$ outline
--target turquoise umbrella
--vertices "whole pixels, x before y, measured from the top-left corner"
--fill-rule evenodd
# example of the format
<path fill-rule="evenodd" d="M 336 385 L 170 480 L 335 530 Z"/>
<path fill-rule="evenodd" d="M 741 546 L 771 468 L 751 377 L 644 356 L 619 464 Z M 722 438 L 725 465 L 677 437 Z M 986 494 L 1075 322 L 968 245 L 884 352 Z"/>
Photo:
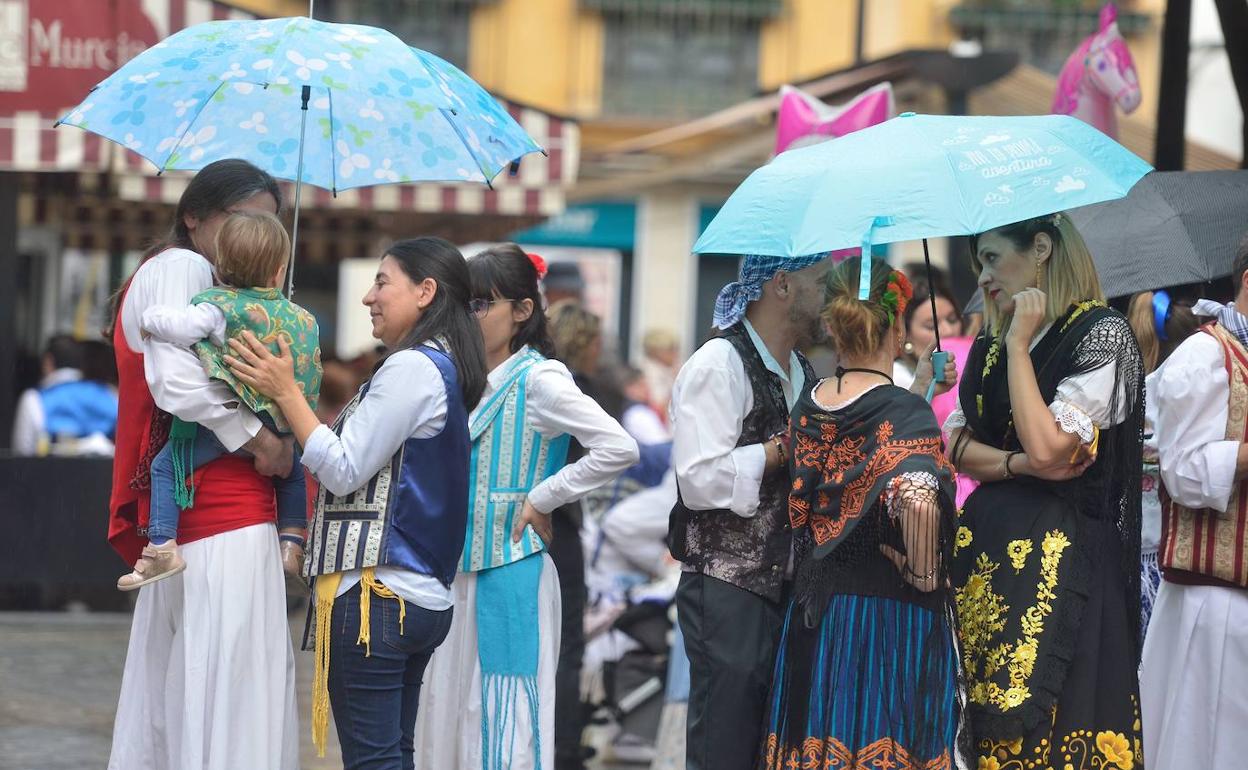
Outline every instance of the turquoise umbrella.
<path fill-rule="evenodd" d="M 813 146 L 787 151 L 752 173 L 732 194 L 694 246 L 694 253 L 753 254 L 792 257 L 860 246 L 867 255 L 872 244 L 922 239 L 929 272 L 927 238 L 974 234 L 1036 216 L 1123 197 L 1152 167 L 1092 126 L 1066 115 L 1007 117 L 930 116 L 905 113 L 895 119 Z M 863 259 L 859 298 L 869 296 L 870 259 Z"/>
<path fill-rule="evenodd" d="M 824 143 L 785 152 L 751 174 L 733 193 L 693 247 L 696 253 L 754 254 L 792 257 L 878 243 L 974 234 L 1028 218 L 1122 197 L 1152 167 L 1090 125 L 1070 116 L 984 117 L 936 116 L 908 114 Z"/>
<path fill-rule="evenodd" d="M 411 48 L 386 30 L 359 25 L 329 23 L 300 17 L 263 20 L 209 22 L 184 29 L 140 54 L 92 89 L 83 102 L 57 122 L 95 132 L 144 156 L 160 170 L 197 170 L 220 158 L 242 158 L 278 177 L 296 182 L 295 235 L 302 182 L 334 191 L 379 184 L 428 181 L 487 183 L 525 154 L 542 151 L 497 101 L 460 70 L 433 55 Z"/>

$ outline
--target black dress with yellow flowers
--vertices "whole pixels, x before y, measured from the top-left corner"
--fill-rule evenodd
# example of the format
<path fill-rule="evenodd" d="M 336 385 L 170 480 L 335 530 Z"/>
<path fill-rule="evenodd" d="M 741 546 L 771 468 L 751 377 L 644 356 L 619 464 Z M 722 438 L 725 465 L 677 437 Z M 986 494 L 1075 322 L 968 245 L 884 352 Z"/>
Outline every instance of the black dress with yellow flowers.
<path fill-rule="evenodd" d="M 982 485 L 967 500 L 958 523 L 953 574 L 971 723 L 981 770 L 1028 770 L 1053 767 L 1062 770 L 1130 770 L 1143 766 L 1139 735 L 1137 668 L 1143 402 L 1143 368 L 1137 343 L 1124 317 L 1096 301 L 1073 305 L 1030 350 L 1040 391 L 1062 428 L 1078 435 L 1097 460 L 1081 477 L 1058 483 L 1026 477 Z M 960 390 L 959 407 L 947 427 L 962 419 L 974 440 L 1008 451 L 1022 450 L 1012 422 L 1005 350 L 999 339 L 984 334 L 973 344 Z M 1101 408 L 1084 410 L 1079 401 L 1085 396 Z"/>

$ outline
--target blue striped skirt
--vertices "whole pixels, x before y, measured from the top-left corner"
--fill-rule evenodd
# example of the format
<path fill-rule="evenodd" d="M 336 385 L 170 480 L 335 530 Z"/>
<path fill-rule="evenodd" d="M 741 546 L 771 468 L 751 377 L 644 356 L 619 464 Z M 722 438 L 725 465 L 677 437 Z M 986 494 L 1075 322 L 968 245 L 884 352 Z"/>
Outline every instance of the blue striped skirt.
<path fill-rule="evenodd" d="M 805 628 L 800 609 L 790 603 L 773 678 L 761 767 L 767 770 L 877 768 L 940 770 L 952 767 L 958 722 L 956 651 L 951 624 L 932 611 L 909 603 L 882 597 L 834 594 L 817 628 Z"/>

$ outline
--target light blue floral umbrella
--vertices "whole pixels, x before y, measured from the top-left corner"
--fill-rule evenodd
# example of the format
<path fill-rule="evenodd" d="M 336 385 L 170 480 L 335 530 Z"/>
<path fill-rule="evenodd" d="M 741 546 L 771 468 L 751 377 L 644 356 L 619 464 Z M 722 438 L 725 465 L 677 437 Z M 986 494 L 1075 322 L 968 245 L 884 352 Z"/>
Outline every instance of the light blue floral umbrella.
<path fill-rule="evenodd" d="M 977 117 L 903 114 L 895 119 L 813 146 L 787 151 L 752 173 L 733 193 L 695 244 L 694 253 L 752 254 L 793 257 L 861 246 L 868 255 L 872 244 L 922 239 L 929 274 L 928 238 L 974 234 L 1037 216 L 1123 197 L 1152 167 L 1092 126 L 1070 116 Z M 859 298 L 869 297 L 871 262 L 862 259 Z"/>
<path fill-rule="evenodd" d="M 409 47 L 389 32 L 368 26 L 330 23 L 299 17 L 264 20 L 210 22 L 184 29 L 137 56 L 94 88 L 84 101 L 58 122 L 92 131 L 129 148 L 152 162 L 160 170 L 197 170 L 216 160 L 229 157 L 247 159 L 275 176 L 296 182 L 295 234 L 302 181 L 333 191 L 395 182 L 490 182 L 498 173 L 527 153 L 543 151 L 494 99 L 463 72 L 435 56 Z"/>

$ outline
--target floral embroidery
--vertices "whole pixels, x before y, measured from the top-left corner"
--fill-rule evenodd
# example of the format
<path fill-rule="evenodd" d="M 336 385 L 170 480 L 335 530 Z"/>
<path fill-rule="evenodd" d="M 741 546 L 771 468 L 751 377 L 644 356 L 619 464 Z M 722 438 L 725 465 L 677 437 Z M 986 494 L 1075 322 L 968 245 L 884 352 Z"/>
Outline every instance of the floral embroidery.
<path fill-rule="evenodd" d="M 1032 543 L 1028 540 L 1023 539 L 1011 541 L 1007 547 L 1007 551 L 1009 555 L 1016 574 L 1018 574 L 1024 568 L 1026 557 L 1032 552 Z"/>
<path fill-rule="evenodd" d="M 925 761 L 911 756 L 906 748 L 892 737 L 883 737 L 855 751 L 851 751 L 843 742 L 833 737 L 824 739 L 809 737 L 802 741 L 801 746 L 791 745 L 780 746 L 776 733 L 767 736 L 765 744 L 764 767 L 768 770 L 877 770 L 884 768 L 891 770 L 951 770 L 953 765 L 950 753 L 947 749 L 935 758 Z"/>
<path fill-rule="evenodd" d="M 1059 739 L 1051 734 L 1025 752 L 1022 737 L 1007 741 L 980 740 L 977 744 L 980 753 L 977 759 L 977 770 L 1045 770 L 1060 767 L 1064 770 L 1132 770 L 1141 765 L 1140 736 L 1139 722 L 1137 718 L 1133 731 L 1133 738 L 1112 730 L 1096 731 L 1083 729 L 1074 731 Z M 1055 745 L 1060 755 L 1051 759 L 1051 750 Z M 1051 718 L 1056 724 L 1056 708 Z"/>
<path fill-rule="evenodd" d="M 1014 641 L 1005 641 L 992 646 L 995 636 L 1005 630 L 1005 618 L 1010 608 L 992 588 L 992 576 L 1000 566 L 985 553 L 978 554 L 974 567 L 964 586 L 956 591 L 956 601 L 963 639 L 963 661 L 970 683 L 969 698 L 979 705 L 993 705 L 1004 712 L 1021 706 L 1031 695 L 1028 683 L 1038 657 L 1039 641 L 1046 619 L 1052 612 L 1052 600 L 1056 598 L 1057 574 L 1062 554 L 1071 541 L 1058 529 L 1045 534 L 1041 546 L 1042 556 L 1035 604 L 1026 609 L 1020 621 L 1021 637 Z M 1033 549 L 1030 540 L 1014 540 L 1006 548 L 1016 573 L 1022 570 L 1027 556 Z M 1008 674 L 1008 687 L 991 680 L 1003 667 Z"/>
<path fill-rule="evenodd" d="M 1089 300 L 1076 304 L 1068 316 L 1062 327 L 1064 333 L 1080 315 L 1093 309 L 1099 307 L 1105 307 L 1107 303 L 1097 300 Z"/>
<path fill-rule="evenodd" d="M 1001 348 L 1000 336 L 993 338 L 985 356 L 985 360 L 982 372 L 982 382 L 987 382 L 990 373 L 999 360 Z M 983 393 L 976 394 L 977 411 L 980 417 L 984 415 L 984 408 Z"/>
<path fill-rule="evenodd" d="M 973 536 L 970 530 L 964 526 L 959 526 L 957 529 L 955 543 L 955 553 L 960 549 L 970 546 L 973 540 Z"/>

